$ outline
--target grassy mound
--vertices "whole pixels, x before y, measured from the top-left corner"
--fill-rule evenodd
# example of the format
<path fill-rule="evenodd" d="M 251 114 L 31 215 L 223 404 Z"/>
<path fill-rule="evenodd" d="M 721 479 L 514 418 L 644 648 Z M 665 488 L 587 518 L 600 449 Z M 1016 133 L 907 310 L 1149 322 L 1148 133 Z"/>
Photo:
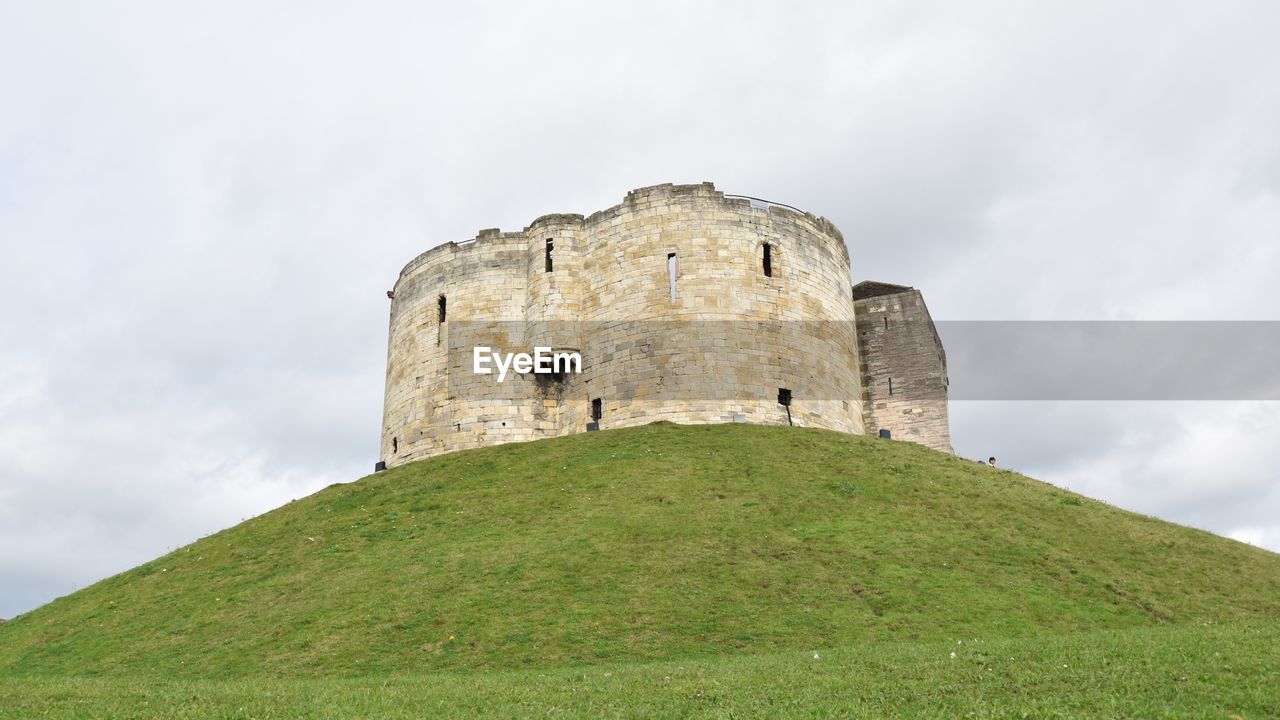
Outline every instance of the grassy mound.
<path fill-rule="evenodd" d="M 450 454 L 321 491 L 0 625 L 0 675 L 321 676 L 632 662 L 853 646 L 874 641 L 929 641 L 1038 635 L 1162 624 L 1280 617 L 1280 556 L 1206 533 L 1116 509 L 1021 476 L 907 444 L 817 430 L 733 425 L 684 427 L 662 424 Z"/>

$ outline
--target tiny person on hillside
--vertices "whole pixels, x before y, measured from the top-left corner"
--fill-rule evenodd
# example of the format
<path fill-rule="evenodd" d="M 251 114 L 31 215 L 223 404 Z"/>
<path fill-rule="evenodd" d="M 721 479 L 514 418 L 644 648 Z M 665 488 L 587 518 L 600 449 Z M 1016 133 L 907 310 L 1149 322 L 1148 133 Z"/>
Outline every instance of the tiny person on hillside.
<path fill-rule="evenodd" d="M 997 465 L 997 462 L 996 457 L 993 456 L 988 458 L 988 464 L 993 467 Z"/>

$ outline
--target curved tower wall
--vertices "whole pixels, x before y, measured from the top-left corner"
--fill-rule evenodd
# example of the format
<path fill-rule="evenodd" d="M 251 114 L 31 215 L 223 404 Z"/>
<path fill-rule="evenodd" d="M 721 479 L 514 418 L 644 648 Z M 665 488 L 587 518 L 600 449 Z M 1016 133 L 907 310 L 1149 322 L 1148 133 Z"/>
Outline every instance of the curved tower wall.
<path fill-rule="evenodd" d="M 381 457 L 389 466 L 462 448 L 563 435 L 587 430 L 593 400 L 600 400 L 600 428 L 622 427 L 664 420 L 683 423 L 740 422 L 807 425 L 863 433 L 862 393 L 848 251 L 832 223 L 809 214 L 725 196 L 707 184 L 684 186 L 663 185 L 631 191 L 622 204 L 591 215 L 547 215 L 520 232 L 483 231 L 473 242 L 435 247 L 406 265 L 393 291 Z M 560 379 L 510 373 L 504 382 L 472 372 L 472 348 L 478 345 L 528 353 L 538 345 L 581 352 L 584 371 Z M 762 272 L 763 245 L 770 245 L 772 277 Z M 671 297 L 668 256 L 675 255 L 676 293 Z M 778 395 L 781 388 L 791 390 L 790 421 Z M 553 240 L 552 269 L 546 268 L 546 240 Z M 439 297 L 445 297 L 445 321 L 439 319 Z"/>

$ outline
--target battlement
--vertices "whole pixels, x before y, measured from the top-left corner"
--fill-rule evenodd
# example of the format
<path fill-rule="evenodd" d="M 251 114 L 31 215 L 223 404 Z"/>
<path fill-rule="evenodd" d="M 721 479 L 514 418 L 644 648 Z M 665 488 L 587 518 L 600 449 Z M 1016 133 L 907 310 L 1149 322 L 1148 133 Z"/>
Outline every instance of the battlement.
<path fill-rule="evenodd" d="M 715 189 L 713 182 L 678 185 L 669 183 L 639 188 L 627 193 L 622 203 L 586 216 L 569 213 L 552 213 L 537 217 L 521 231 L 504 232 L 497 228 L 481 229 L 473 239 L 455 242 L 451 241 L 425 251 L 405 265 L 399 275 L 401 279 L 430 264 L 433 259 L 451 256 L 462 250 L 481 247 L 494 242 L 522 242 L 549 226 L 576 226 L 589 229 L 610 224 L 624 215 L 645 213 L 655 208 L 668 208 L 673 204 L 687 203 L 698 212 L 706 212 L 716 205 L 726 211 L 751 216 L 778 216 L 779 221 L 806 224 L 815 237 L 825 238 L 833 250 L 842 254 L 847 265 L 849 258 L 842 234 L 828 219 L 787 205 L 752 197 L 727 195 Z M 773 221 L 756 218 L 756 222 L 768 223 Z"/>
<path fill-rule="evenodd" d="M 851 291 L 849 255 L 841 233 L 826 219 L 780 203 L 721 193 L 710 183 L 686 185 L 663 184 L 631 190 L 619 205 L 587 215 L 558 213 L 540 216 L 519 232 L 484 229 L 471 241 L 444 244 L 419 255 L 402 270 L 393 290 L 381 457 L 388 466 L 465 447 L 556 436 L 598 427 L 622 427 L 655 421 L 790 423 L 860 433 L 884 417 L 867 414 L 863 352 L 857 330 L 856 290 Z M 477 347 L 529 352 L 534 346 L 581 351 L 583 372 L 571 376 L 507 378 L 505 382 L 472 371 L 469 353 Z"/>
<path fill-rule="evenodd" d="M 532 221 L 524 230 L 524 234 L 535 232 L 540 228 L 552 225 L 582 226 L 585 221 L 585 217 L 579 214 L 555 213 L 541 216 Z"/>

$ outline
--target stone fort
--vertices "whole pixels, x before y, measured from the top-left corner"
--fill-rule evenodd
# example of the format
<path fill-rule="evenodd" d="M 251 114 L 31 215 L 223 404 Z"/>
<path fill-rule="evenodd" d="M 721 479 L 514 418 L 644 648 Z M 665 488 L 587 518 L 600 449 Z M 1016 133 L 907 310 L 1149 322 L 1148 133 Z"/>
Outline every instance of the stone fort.
<path fill-rule="evenodd" d="M 475 239 L 435 246 L 406 264 L 392 290 L 386 386 L 379 467 L 392 466 L 460 449 L 655 422 L 787 424 L 893 437 L 950 453 L 945 352 L 920 292 L 908 286 L 869 281 L 853 285 L 848 249 L 839 230 L 826 219 L 778 203 L 725 194 L 707 184 L 661 185 L 630 191 L 621 204 L 589 215 L 544 214 L 520 232 L 481 231 Z M 581 372 L 481 374 L 472 367 L 476 346 L 517 353 L 544 347 L 581 356 Z"/>

